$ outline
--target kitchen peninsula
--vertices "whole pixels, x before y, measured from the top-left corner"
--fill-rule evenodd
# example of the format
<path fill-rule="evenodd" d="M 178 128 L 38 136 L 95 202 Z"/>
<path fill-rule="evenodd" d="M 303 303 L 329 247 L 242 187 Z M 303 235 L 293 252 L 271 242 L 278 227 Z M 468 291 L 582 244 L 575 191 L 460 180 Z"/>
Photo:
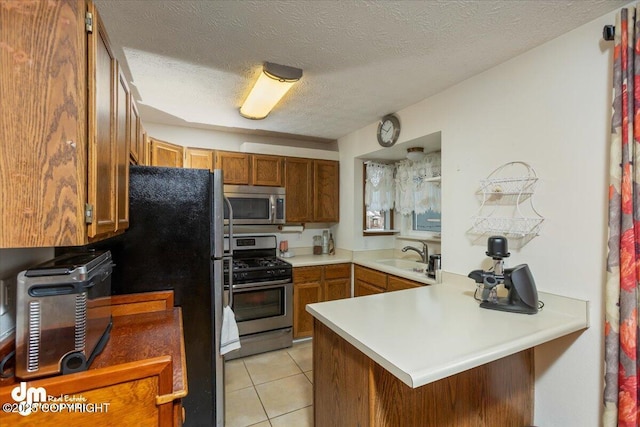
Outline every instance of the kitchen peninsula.
<path fill-rule="evenodd" d="M 529 425 L 533 424 L 534 384 L 533 346 L 588 328 L 588 302 L 542 293 L 538 294 L 545 307 L 534 316 L 481 309 L 473 297 L 475 286 L 467 277 L 445 273 L 443 283 L 403 291 L 307 305 L 307 311 L 314 316 L 314 417 L 316 426 L 332 425 L 332 420 L 341 420 L 341 425 L 384 426 L 462 426 Z"/>

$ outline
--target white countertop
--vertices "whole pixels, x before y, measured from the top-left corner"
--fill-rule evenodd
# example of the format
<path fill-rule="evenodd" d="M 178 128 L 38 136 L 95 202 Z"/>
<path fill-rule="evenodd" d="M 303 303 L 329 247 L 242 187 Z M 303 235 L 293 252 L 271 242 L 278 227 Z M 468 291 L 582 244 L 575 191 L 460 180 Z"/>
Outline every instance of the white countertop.
<path fill-rule="evenodd" d="M 315 266 L 331 264 L 346 263 L 352 263 L 352 255 L 351 251 L 337 249 L 335 255 L 315 255 L 307 253 L 297 254 L 292 257 L 279 257 L 282 259 L 290 263 L 294 267 Z"/>
<path fill-rule="evenodd" d="M 443 283 L 407 290 L 307 305 L 306 310 L 325 325 L 408 385 L 415 388 L 490 362 L 588 327 L 588 302 L 540 292 L 538 297 L 546 306 L 534 316 L 483 309 L 474 298 L 475 283 L 464 276 L 445 273 Z"/>

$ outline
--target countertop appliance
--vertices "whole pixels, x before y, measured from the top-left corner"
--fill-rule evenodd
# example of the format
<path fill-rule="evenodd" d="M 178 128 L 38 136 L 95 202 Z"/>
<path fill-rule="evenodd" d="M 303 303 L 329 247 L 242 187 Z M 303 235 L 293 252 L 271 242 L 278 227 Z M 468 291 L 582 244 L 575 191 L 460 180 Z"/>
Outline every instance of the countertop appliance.
<path fill-rule="evenodd" d="M 243 235 L 225 237 L 225 247 L 231 247 L 233 252 L 232 275 L 225 274 L 225 289 L 228 293 L 229 303 L 234 311 L 240 337 L 241 348 L 224 355 L 227 360 L 292 346 L 293 337 L 293 288 L 291 264 L 276 257 L 277 250 L 276 235 L 267 235 L 255 236 Z M 230 287 L 229 278 L 232 278 Z"/>
<path fill-rule="evenodd" d="M 224 185 L 224 193 L 233 208 L 233 215 L 234 223 L 238 225 L 285 224 L 285 212 L 286 206 L 285 187 L 280 187 L 237 185 Z M 227 207 L 224 211 L 225 218 L 225 222 L 228 215 Z"/>
<path fill-rule="evenodd" d="M 91 247 L 111 249 L 116 266 L 113 275 L 113 295 L 164 290 L 174 290 L 174 304 L 182 308 L 189 393 L 183 400 L 186 416 L 185 426 L 224 426 L 224 360 L 220 353 L 223 306 L 223 263 L 229 262 L 233 253 L 224 251 L 223 237 L 228 228 L 223 225 L 223 196 L 222 171 L 158 167 L 130 166 L 130 224 L 128 230 L 121 235 L 96 243 Z"/>
<path fill-rule="evenodd" d="M 492 257 L 494 264 L 490 271 L 478 270 L 471 271 L 468 276 L 476 282 L 481 293 L 481 302 L 480 307 L 495 310 L 527 314 L 534 314 L 538 312 L 540 303 L 535 282 L 527 264 L 521 264 L 509 269 L 504 269 L 504 263 L 503 259 L 510 256 L 507 239 L 502 236 L 493 236 L 488 238 L 488 248 L 486 255 Z M 508 292 L 507 297 L 498 297 L 496 287 L 503 283 Z"/>
<path fill-rule="evenodd" d="M 110 251 L 89 251 L 91 252 L 65 254 L 21 272 L 17 276 L 16 320 L 16 377 L 22 380 L 31 380 L 45 376 L 85 371 L 91 364 L 96 355 L 100 353 L 108 340 L 111 327 L 111 287 L 112 259 Z"/>

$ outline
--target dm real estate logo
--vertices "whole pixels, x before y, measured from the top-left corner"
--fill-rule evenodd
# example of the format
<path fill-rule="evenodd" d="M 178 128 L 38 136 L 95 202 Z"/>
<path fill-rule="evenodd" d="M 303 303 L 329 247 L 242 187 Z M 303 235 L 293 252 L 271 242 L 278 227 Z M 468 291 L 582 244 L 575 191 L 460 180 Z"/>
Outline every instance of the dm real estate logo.
<path fill-rule="evenodd" d="M 30 414 L 39 403 L 47 402 L 47 394 L 45 388 L 41 387 L 26 387 L 26 382 L 21 382 L 20 385 L 12 389 L 11 396 L 15 403 L 15 404 L 8 403 L 3 405 L 3 412 L 17 412 L 21 415 L 26 416 Z"/>
<path fill-rule="evenodd" d="M 66 395 L 54 396 L 48 395 L 45 387 L 27 387 L 25 382 L 21 382 L 18 386 L 14 387 L 11 392 L 11 397 L 15 403 L 2 403 L 2 411 L 6 413 L 17 413 L 23 416 L 27 416 L 34 412 L 59 413 L 104 413 L 108 412 L 110 403 L 89 403 L 86 398 L 81 395 Z"/>

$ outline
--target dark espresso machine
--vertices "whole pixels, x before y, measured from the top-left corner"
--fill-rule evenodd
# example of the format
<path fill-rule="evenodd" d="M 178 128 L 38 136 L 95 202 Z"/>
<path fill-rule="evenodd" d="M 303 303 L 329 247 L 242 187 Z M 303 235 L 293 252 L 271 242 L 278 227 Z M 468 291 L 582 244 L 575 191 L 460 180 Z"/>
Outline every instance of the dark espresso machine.
<path fill-rule="evenodd" d="M 488 242 L 486 255 L 493 259 L 493 267 L 490 271 L 478 270 L 471 271 L 468 276 L 476 282 L 481 293 L 481 302 L 480 307 L 495 310 L 527 314 L 534 314 L 538 312 L 539 308 L 537 289 L 532 275 L 527 264 L 521 264 L 511 268 L 504 269 L 504 258 L 510 257 L 507 240 L 504 236 L 493 236 L 488 238 Z M 508 292 L 507 297 L 498 297 L 496 287 L 503 283 Z"/>

